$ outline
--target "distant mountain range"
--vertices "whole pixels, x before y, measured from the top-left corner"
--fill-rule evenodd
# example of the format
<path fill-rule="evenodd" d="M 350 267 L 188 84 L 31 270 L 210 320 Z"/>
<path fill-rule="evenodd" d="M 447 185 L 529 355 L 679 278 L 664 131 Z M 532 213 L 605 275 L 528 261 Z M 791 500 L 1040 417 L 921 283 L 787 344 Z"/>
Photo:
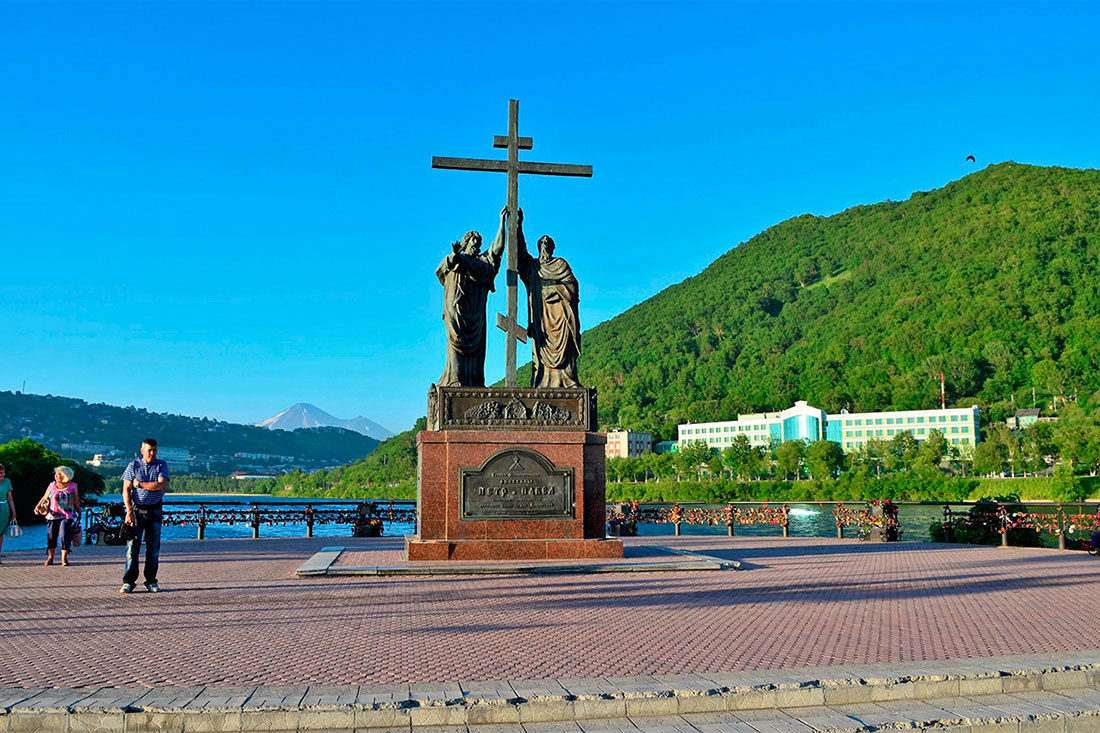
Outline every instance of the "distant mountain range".
<path fill-rule="evenodd" d="M 155 437 L 160 442 L 162 455 L 176 470 L 185 471 L 185 465 L 197 472 L 227 473 L 236 470 L 276 473 L 297 468 L 308 470 L 341 465 L 364 457 L 378 445 L 378 440 L 341 427 L 316 427 L 287 431 L 272 431 L 252 426 L 150 411 L 132 406 L 122 407 L 86 402 L 77 398 L 27 394 L 0 391 L 0 444 L 22 438 L 32 438 L 65 457 L 82 460 L 101 454 L 104 464 L 114 464 L 134 457 L 144 436 Z"/>
<path fill-rule="evenodd" d="M 276 415 L 257 424 L 256 427 L 267 428 L 271 430 L 284 430 L 291 431 L 301 428 L 330 427 L 338 427 L 357 432 L 377 440 L 383 440 L 395 434 L 381 425 L 365 417 L 357 417 L 349 419 L 338 418 L 309 403 L 296 403 Z"/>

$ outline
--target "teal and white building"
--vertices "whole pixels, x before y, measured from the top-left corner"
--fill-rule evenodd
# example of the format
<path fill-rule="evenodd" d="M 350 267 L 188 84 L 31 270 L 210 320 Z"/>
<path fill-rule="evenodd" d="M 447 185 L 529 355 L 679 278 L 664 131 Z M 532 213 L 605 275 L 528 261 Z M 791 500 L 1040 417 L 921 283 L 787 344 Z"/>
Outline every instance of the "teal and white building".
<path fill-rule="evenodd" d="M 745 414 L 732 421 L 682 424 L 678 426 L 678 445 L 704 440 L 709 446 L 720 450 L 730 446 L 738 435 L 745 435 L 753 446 L 796 440 L 813 442 L 824 439 L 839 443 L 845 451 L 857 451 L 870 439 L 890 440 L 906 430 L 918 441 L 926 440 L 933 430 L 939 430 L 951 446 L 976 445 L 979 440 L 979 407 L 901 411 L 829 414 L 802 401 L 797 401 L 794 406 L 780 412 Z"/>

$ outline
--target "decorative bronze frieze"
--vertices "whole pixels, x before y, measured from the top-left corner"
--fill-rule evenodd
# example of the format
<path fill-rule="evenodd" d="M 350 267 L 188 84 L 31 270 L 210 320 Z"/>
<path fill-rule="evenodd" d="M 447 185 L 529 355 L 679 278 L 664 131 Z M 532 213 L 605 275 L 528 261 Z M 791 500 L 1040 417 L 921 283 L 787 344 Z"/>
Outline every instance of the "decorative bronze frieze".
<path fill-rule="evenodd" d="M 515 430 L 592 431 L 596 430 L 596 390 L 592 388 L 495 388 L 441 387 L 433 384 L 429 391 L 427 423 L 429 430 Z"/>

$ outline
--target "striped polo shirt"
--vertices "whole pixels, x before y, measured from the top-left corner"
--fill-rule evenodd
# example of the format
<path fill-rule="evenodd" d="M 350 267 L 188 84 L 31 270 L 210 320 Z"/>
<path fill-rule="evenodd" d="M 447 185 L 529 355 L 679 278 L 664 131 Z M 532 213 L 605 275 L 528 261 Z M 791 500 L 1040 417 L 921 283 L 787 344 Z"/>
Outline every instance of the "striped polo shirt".
<path fill-rule="evenodd" d="M 136 459 L 126 466 L 122 475 L 121 480 L 128 482 L 133 481 L 135 478 L 142 482 L 155 482 L 162 478 L 168 481 L 169 475 L 167 464 L 164 460 L 156 459 L 151 463 L 147 463 L 142 459 Z M 144 506 L 161 504 L 163 500 L 163 492 L 157 491 L 150 491 L 143 489 L 132 489 L 135 503 Z"/>

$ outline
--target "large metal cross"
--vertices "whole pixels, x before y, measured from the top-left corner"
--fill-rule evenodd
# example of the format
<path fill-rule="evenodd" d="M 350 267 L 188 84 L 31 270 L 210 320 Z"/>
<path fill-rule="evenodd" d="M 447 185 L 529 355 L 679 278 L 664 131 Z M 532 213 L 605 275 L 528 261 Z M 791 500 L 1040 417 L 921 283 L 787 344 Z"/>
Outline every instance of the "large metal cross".
<path fill-rule="evenodd" d="M 494 148 L 507 148 L 508 156 L 506 161 L 497 160 L 441 157 L 432 156 L 432 168 L 478 171 L 507 172 L 507 207 L 509 213 L 507 235 L 507 315 L 497 314 L 497 326 L 506 333 L 506 386 L 515 387 L 517 382 L 516 371 L 516 349 L 517 341 L 527 342 L 527 329 L 517 322 L 518 312 L 518 177 L 520 173 L 565 176 L 592 177 L 592 166 L 518 161 L 518 150 L 532 150 L 532 138 L 518 136 L 518 100 L 509 100 L 509 113 L 508 132 L 506 136 L 494 136 Z"/>

